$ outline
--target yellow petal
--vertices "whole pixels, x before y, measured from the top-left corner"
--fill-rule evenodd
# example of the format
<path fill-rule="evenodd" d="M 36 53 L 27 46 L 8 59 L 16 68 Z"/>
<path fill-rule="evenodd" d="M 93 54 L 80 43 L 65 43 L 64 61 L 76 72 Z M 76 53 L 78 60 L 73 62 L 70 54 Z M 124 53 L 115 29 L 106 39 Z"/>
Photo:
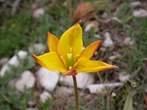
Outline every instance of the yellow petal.
<path fill-rule="evenodd" d="M 96 41 L 92 43 L 87 47 L 83 50 L 80 57 L 87 57 L 85 58 L 90 59 L 93 55 L 96 50 L 101 44 L 102 42 L 99 40 Z"/>
<path fill-rule="evenodd" d="M 108 64 L 101 61 L 98 61 L 90 60 L 86 58 L 80 58 L 79 61 L 78 61 L 76 66 L 75 67 L 78 73 L 79 72 L 96 72 L 103 71 L 109 69 L 117 68 L 117 66 Z"/>
<path fill-rule="evenodd" d="M 42 66 L 48 69 L 49 70 L 54 71 L 58 71 L 64 73 L 67 71 L 64 65 L 56 53 L 57 52 L 48 52 L 50 53 L 46 53 L 44 54 L 39 56 L 33 55 L 33 56 L 37 63 L 38 63 Z"/>
<path fill-rule="evenodd" d="M 72 52 L 73 56 L 75 57 L 79 55 L 80 55 L 80 54 L 82 50 L 83 45 L 82 36 L 82 29 L 80 25 L 78 24 L 76 24 L 74 25 L 68 29 L 68 30 L 64 32 L 60 39 L 58 43 L 58 45 L 57 49 L 59 54 L 65 58 L 66 58 L 67 53 Z"/>
<path fill-rule="evenodd" d="M 56 51 L 57 50 L 58 38 L 53 34 L 49 32 L 48 33 L 48 42 L 47 40 L 48 47 L 50 51 Z"/>

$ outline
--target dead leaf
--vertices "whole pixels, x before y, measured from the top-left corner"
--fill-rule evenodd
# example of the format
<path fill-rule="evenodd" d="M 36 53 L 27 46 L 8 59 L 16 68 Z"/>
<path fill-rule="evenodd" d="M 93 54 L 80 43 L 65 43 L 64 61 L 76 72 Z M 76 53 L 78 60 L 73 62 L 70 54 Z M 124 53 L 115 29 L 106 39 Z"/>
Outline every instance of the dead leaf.
<path fill-rule="evenodd" d="M 77 7 L 75 13 L 74 11 L 73 22 L 75 23 L 81 21 L 89 20 L 92 16 L 92 18 L 95 17 L 96 13 L 98 12 L 105 11 L 109 13 L 110 9 L 110 5 L 109 0 L 97 0 L 93 2 L 86 2 L 80 3 Z"/>
<path fill-rule="evenodd" d="M 86 3 L 80 3 L 77 7 L 75 12 L 74 13 L 73 19 L 74 23 L 87 18 L 91 15 L 93 15 L 94 11 L 95 11 L 94 6 L 93 4 L 89 2 L 84 2 Z"/>

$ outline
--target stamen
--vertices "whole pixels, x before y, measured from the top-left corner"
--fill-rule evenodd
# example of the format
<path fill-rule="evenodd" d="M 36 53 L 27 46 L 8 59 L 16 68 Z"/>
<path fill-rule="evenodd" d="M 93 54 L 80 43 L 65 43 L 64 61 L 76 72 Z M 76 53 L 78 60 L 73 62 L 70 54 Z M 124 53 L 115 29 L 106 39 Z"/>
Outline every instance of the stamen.
<path fill-rule="evenodd" d="M 69 66 L 69 70 L 73 69 L 72 68 L 72 66 Z"/>
<path fill-rule="evenodd" d="M 71 70 L 74 63 L 74 60 L 72 52 L 72 48 L 70 48 L 68 53 L 67 54 L 67 65 L 70 71 L 70 68 Z"/>

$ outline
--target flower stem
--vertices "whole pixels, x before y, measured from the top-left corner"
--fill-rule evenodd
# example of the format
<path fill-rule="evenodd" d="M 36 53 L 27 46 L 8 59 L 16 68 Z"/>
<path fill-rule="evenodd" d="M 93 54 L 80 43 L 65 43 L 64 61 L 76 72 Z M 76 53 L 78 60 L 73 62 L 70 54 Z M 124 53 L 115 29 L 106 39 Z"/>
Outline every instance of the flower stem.
<path fill-rule="evenodd" d="M 73 77 L 74 87 L 75 99 L 76 106 L 76 110 L 80 110 L 79 105 L 79 99 L 78 92 L 77 83 L 76 76 L 75 75 L 71 76 Z"/>

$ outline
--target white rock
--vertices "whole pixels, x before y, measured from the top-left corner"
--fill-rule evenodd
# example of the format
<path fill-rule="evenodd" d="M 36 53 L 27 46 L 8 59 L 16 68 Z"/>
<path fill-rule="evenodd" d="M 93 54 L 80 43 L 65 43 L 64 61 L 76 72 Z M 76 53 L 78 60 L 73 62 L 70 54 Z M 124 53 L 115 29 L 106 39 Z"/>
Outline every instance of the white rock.
<path fill-rule="evenodd" d="M 111 96 L 114 97 L 116 97 L 116 93 L 114 92 L 112 92 Z"/>
<path fill-rule="evenodd" d="M 116 54 L 111 56 L 108 58 L 112 61 L 117 60 L 115 59 L 120 59 L 122 56 L 120 54 Z"/>
<path fill-rule="evenodd" d="M 104 93 L 102 92 L 107 90 L 105 89 L 114 89 L 112 88 L 123 86 L 123 83 L 108 83 L 104 84 L 93 84 L 88 86 L 87 88 L 89 89 L 90 93 Z"/>
<path fill-rule="evenodd" d="M 68 96 L 73 94 L 73 88 L 70 88 L 62 86 L 61 87 L 57 87 L 56 92 L 55 90 L 55 95 L 58 96 Z"/>
<path fill-rule="evenodd" d="M 38 110 L 38 108 L 36 106 L 36 101 L 34 100 L 29 100 L 27 104 L 27 106 L 28 106 L 26 110 Z"/>
<path fill-rule="evenodd" d="M 44 52 L 46 48 L 45 45 L 44 45 L 41 43 L 35 43 L 37 44 L 33 44 L 33 45 L 29 47 L 29 51 L 32 53 L 39 53 Z"/>
<path fill-rule="evenodd" d="M 128 81 L 130 79 L 130 75 L 126 75 L 122 73 L 120 74 L 119 75 L 119 80 L 123 82 Z"/>
<path fill-rule="evenodd" d="M 49 92 L 45 91 L 44 92 L 40 94 L 40 101 L 43 103 L 47 101 L 47 100 L 52 98 L 51 94 Z"/>
<path fill-rule="evenodd" d="M 108 50 L 104 47 L 102 47 L 101 46 L 100 51 L 105 52 Z"/>
<path fill-rule="evenodd" d="M 129 37 L 126 37 L 124 40 L 124 44 L 130 46 L 132 46 L 133 45 L 135 41 Z"/>
<path fill-rule="evenodd" d="M 98 29 L 98 22 L 96 21 L 92 21 L 88 23 L 87 24 L 84 31 L 87 32 L 91 30 L 92 28 L 95 29 L 96 32 Z"/>
<path fill-rule="evenodd" d="M 105 39 L 103 43 L 103 46 L 106 47 L 113 47 L 114 45 L 113 41 L 109 32 L 106 32 L 104 35 Z"/>
<path fill-rule="evenodd" d="M 37 8 L 33 10 L 33 16 L 34 18 L 38 18 L 43 15 L 44 15 L 45 12 L 43 8 Z"/>
<path fill-rule="evenodd" d="M 31 108 L 36 106 L 36 101 L 34 100 L 28 100 L 27 104 L 28 108 Z"/>
<path fill-rule="evenodd" d="M 133 12 L 133 16 L 138 17 L 147 17 L 147 11 L 143 9 L 138 9 L 140 10 L 134 10 Z"/>
<path fill-rule="evenodd" d="M 92 74 L 86 73 L 80 73 L 76 75 L 78 88 L 84 89 L 85 88 L 89 85 L 93 83 L 94 82 L 94 78 Z M 73 86 L 73 81 L 72 76 L 61 76 L 60 81 L 60 83 L 66 86 L 74 87 Z"/>
<path fill-rule="evenodd" d="M 133 7 L 141 6 L 141 2 L 139 1 L 134 1 L 136 2 L 132 2 L 130 5 Z"/>
<path fill-rule="evenodd" d="M 5 64 L 2 68 L 0 72 L 0 76 L 5 76 L 3 75 L 7 72 L 5 71 L 10 71 L 10 69 L 13 65 L 13 67 L 18 67 L 20 63 L 20 61 L 26 58 L 27 56 L 27 52 L 26 51 L 22 51 L 22 50 L 18 52 L 16 56 L 15 54 L 8 62 L 8 63 Z"/>
<path fill-rule="evenodd" d="M 30 108 L 32 107 L 25 109 L 27 110 L 39 110 L 36 108 Z"/>
<path fill-rule="evenodd" d="M 26 71 L 22 73 L 21 78 L 16 81 L 15 86 L 17 90 L 22 92 L 26 89 L 28 89 L 34 87 L 35 83 L 35 77 L 32 75 L 34 74 L 29 71 Z"/>
<path fill-rule="evenodd" d="M 45 68 L 42 67 L 36 72 L 39 83 L 40 81 L 41 86 L 45 88 L 47 90 L 52 92 L 55 88 L 58 82 L 59 78 L 60 77 L 59 72 L 51 71 L 49 71 Z"/>

